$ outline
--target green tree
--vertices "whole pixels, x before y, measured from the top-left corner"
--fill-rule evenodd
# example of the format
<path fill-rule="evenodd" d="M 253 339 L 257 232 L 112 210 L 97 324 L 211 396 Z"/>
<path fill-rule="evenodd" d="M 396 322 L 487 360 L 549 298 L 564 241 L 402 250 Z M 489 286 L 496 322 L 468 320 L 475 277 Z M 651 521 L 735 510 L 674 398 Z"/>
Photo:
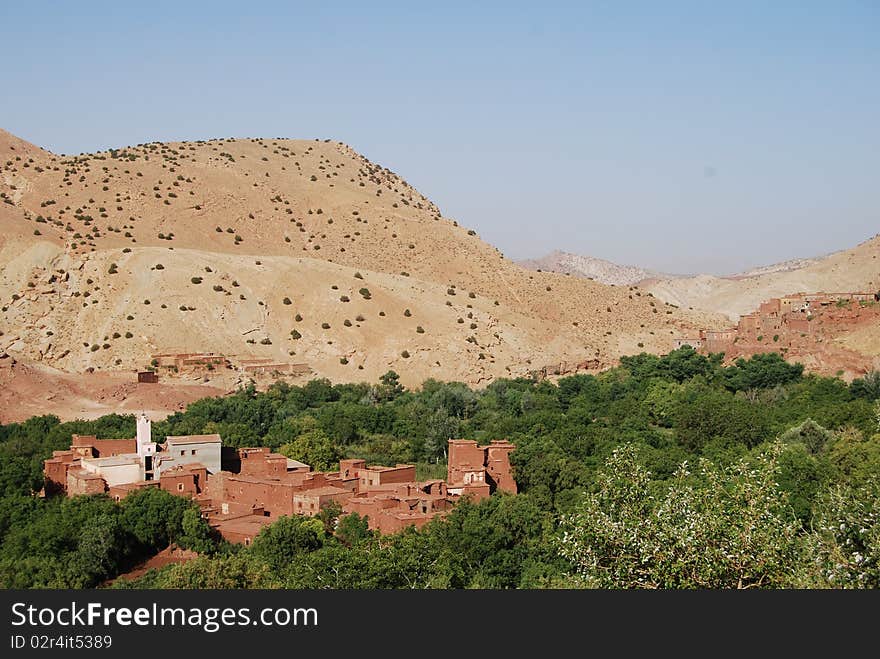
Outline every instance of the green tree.
<path fill-rule="evenodd" d="M 728 467 L 718 467 L 702 459 L 692 475 L 686 462 L 678 471 L 666 491 L 659 495 L 652 494 L 650 474 L 639 464 L 634 447 L 628 446 L 616 449 L 598 477 L 596 490 L 587 496 L 577 511 L 561 520 L 560 553 L 570 561 L 580 582 L 587 587 L 612 588 L 742 588 L 787 586 L 794 584 L 802 555 L 798 539 L 799 525 L 794 519 L 777 484 L 779 445 L 750 463 L 745 460 Z"/>
<path fill-rule="evenodd" d="M 296 515 L 281 517 L 275 522 L 263 528 L 253 541 L 251 548 L 253 555 L 268 564 L 273 570 L 278 571 L 285 569 L 295 556 L 313 551 L 320 548 L 323 544 L 325 536 L 323 523 L 318 519 Z"/>
<path fill-rule="evenodd" d="M 309 465 L 316 471 L 327 471 L 338 467 L 338 461 L 343 455 L 324 432 L 317 428 L 299 435 L 291 442 L 280 447 L 280 453 L 289 458 L 303 462 Z"/>
<path fill-rule="evenodd" d="M 825 494 L 817 508 L 816 518 L 810 538 L 813 549 L 816 585 L 838 588 L 880 588 L 880 479 L 873 478 L 858 486 L 835 485 Z"/>

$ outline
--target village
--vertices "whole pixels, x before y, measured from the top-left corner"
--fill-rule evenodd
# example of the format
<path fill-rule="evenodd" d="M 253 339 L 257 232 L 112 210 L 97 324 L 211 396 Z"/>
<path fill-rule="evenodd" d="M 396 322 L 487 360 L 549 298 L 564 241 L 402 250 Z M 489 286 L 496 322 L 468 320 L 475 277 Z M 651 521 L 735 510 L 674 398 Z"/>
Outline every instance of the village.
<path fill-rule="evenodd" d="M 223 447 L 220 435 L 167 436 L 162 444 L 153 441 L 150 421 L 143 413 L 138 419 L 135 439 L 98 439 L 94 436 L 73 435 L 70 450 L 56 451 L 44 463 L 45 495 L 74 495 L 105 494 L 118 501 L 140 488 L 158 488 L 176 495 L 192 498 L 200 507 L 204 518 L 226 541 L 249 545 L 263 527 L 286 515 L 314 516 L 333 501 L 347 514 L 356 513 L 367 518 L 370 528 L 381 533 L 393 533 L 410 526 L 420 527 L 451 509 L 459 497 L 487 498 L 494 490 L 517 493 L 508 458 L 515 445 L 505 441 L 495 441 L 480 447 L 475 440 L 449 439 L 447 479 L 417 482 L 415 465 L 369 466 L 361 459 L 342 459 L 336 472 L 313 472 L 310 466 L 271 451 L 267 447 L 239 448 Z"/>
<path fill-rule="evenodd" d="M 880 294 L 860 292 L 840 293 L 795 293 L 765 301 L 754 312 L 741 316 L 736 326 L 719 330 L 703 330 L 697 336 L 675 340 L 675 348 L 689 346 L 703 354 L 724 353 L 726 361 L 768 352 L 778 352 L 787 358 L 797 357 L 800 361 L 807 361 L 813 370 L 822 371 L 823 355 L 834 369 L 857 375 L 869 372 L 873 367 L 871 360 L 833 341 L 838 334 L 880 321 Z"/>

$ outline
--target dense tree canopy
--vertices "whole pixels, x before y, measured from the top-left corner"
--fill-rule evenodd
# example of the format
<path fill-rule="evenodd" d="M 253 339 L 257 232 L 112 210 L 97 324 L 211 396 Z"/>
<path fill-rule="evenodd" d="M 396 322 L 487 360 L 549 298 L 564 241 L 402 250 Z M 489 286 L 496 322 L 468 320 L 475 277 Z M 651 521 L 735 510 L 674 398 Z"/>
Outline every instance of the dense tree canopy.
<path fill-rule="evenodd" d="M 362 458 L 374 463 L 414 462 L 421 478 L 443 476 L 448 438 L 508 439 L 517 445 L 511 459 L 521 495 L 460 502 L 452 512 L 420 529 L 382 537 L 369 531 L 365 519 L 325 510 L 319 519 L 283 519 L 266 528 L 249 548 L 217 541 L 189 501 L 153 490 L 133 494 L 118 505 L 103 496 L 43 499 L 32 495 L 42 484 L 42 462 L 54 450 L 68 448 L 72 432 L 108 437 L 135 436 L 134 417 L 110 415 L 94 421 L 66 422 L 48 415 L 0 428 L 0 584 L 9 587 L 93 587 L 171 543 L 194 548 L 201 557 L 117 586 L 363 588 L 596 586 L 601 587 L 673 587 L 876 586 L 878 559 L 877 481 L 880 476 L 879 377 L 873 373 L 852 383 L 810 375 L 772 355 L 761 355 L 724 367 L 717 356 L 705 357 L 686 347 L 666 356 L 639 355 L 622 359 L 620 366 L 599 375 L 577 375 L 554 382 L 506 378 L 475 391 L 462 383 L 427 381 L 418 390 L 405 390 L 391 371 L 375 383 L 333 385 L 324 379 L 293 387 L 280 381 L 262 393 L 249 386 L 228 397 L 204 399 L 154 425 L 157 436 L 219 432 L 228 446 L 265 445 L 319 468 L 333 469 L 341 457 Z"/>

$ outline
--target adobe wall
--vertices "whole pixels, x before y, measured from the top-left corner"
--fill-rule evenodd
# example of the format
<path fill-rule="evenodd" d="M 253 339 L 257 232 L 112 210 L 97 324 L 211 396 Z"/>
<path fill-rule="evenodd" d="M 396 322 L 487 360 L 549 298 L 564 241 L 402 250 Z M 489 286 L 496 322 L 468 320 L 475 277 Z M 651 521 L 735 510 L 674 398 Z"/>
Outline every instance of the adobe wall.
<path fill-rule="evenodd" d="M 485 467 L 486 452 L 484 447 L 477 446 L 477 442 L 473 440 L 449 440 L 447 482 L 452 483 L 459 483 L 464 482 L 467 476 L 475 471 Z"/>
<path fill-rule="evenodd" d="M 93 449 L 91 457 L 108 457 L 137 452 L 136 439 L 98 439 L 93 435 L 81 435 L 73 434 L 71 448 L 77 447 L 82 448 L 92 447 Z"/>
<path fill-rule="evenodd" d="M 67 477 L 67 484 L 66 489 L 68 496 L 103 494 L 106 490 L 106 483 L 102 477 L 92 474 L 78 467 L 74 467 L 68 470 Z"/>
<path fill-rule="evenodd" d="M 517 486 L 513 476 L 509 459 L 509 454 L 516 448 L 513 444 L 506 442 L 492 442 L 487 448 L 487 472 L 496 489 L 514 494 L 517 494 Z"/>
<path fill-rule="evenodd" d="M 293 497 L 295 489 L 293 484 L 280 481 L 272 481 L 237 475 L 231 475 L 223 479 L 223 494 L 218 500 L 235 504 L 242 504 L 247 506 L 256 505 L 263 506 L 272 518 L 276 517 L 294 514 Z"/>
<path fill-rule="evenodd" d="M 398 483 L 414 482 L 416 479 L 416 470 L 414 465 L 399 465 L 392 468 L 367 468 L 360 470 L 360 474 L 359 478 L 361 487 L 367 487 Z"/>
<path fill-rule="evenodd" d="M 287 474 L 287 458 L 280 454 L 271 452 L 267 447 L 258 447 L 256 448 L 240 448 L 237 453 L 237 459 L 238 473 L 250 476 L 270 478 L 280 478 Z"/>
<path fill-rule="evenodd" d="M 44 490 L 47 495 L 59 494 L 66 491 L 68 478 L 68 471 L 76 457 L 73 451 L 53 451 L 53 457 L 44 461 Z"/>

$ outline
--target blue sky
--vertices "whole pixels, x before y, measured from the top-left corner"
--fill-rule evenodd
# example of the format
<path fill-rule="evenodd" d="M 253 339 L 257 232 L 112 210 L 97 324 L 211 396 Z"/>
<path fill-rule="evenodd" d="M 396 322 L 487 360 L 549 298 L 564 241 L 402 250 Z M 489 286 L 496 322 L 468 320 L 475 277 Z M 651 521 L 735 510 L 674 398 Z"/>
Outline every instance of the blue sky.
<path fill-rule="evenodd" d="M 0 127 L 55 151 L 70 153 L 156 140 L 249 136 L 339 139 L 403 176 L 453 217 L 514 258 L 535 256 L 556 248 L 672 272 L 729 272 L 794 257 L 816 255 L 851 246 L 880 232 L 880 4 L 873 0 L 826 2 L 769 2 L 387 3 L 153 2 L 25 2 L 0 4 L 2 38 Z"/>

